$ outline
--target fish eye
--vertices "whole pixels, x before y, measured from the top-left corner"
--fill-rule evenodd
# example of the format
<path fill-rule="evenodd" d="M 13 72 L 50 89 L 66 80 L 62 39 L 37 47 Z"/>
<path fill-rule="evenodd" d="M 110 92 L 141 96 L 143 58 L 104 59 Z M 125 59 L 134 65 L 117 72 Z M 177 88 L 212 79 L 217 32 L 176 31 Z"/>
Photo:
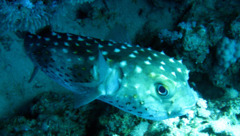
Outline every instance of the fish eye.
<path fill-rule="evenodd" d="M 157 84 L 156 86 L 156 90 L 158 93 L 159 94 L 162 96 L 167 96 L 168 94 L 168 90 L 161 84 Z"/>

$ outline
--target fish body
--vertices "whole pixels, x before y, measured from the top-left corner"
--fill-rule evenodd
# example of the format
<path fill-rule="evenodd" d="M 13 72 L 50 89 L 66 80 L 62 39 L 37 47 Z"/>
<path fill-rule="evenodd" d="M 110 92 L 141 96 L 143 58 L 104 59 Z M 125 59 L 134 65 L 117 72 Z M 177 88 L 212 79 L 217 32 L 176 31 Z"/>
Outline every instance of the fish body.
<path fill-rule="evenodd" d="M 146 119 L 155 120 L 162 120 L 186 114 L 191 107 L 194 106 L 198 98 L 197 93 L 188 85 L 188 70 L 181 62 L 167 56 L 162 52 L 155 51 L 148 48 L 142 48 L 137 45 L 133 45 L 126 43 L 117 43 L 113 41 L 107 41 L 95 38 L 63 33 L 50 32 L 41 35 L 27 34 L 24 41 L 24 45 L 26 52 L 36 66 L 38 67 L 51 78 L 58 83 L 76 94 L 76 101 L 77 107 L 88 103 L 96 99 L 97 99 L 110 104 L 124 111 Z"/>

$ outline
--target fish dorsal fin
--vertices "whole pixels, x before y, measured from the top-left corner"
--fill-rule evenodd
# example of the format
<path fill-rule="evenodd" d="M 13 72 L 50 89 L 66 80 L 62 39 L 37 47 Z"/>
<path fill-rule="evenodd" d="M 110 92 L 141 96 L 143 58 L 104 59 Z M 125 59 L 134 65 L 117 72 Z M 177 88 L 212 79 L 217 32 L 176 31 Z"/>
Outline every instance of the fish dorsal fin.
<path fill-rule="evenodd" d="M 81 106 L 87 104 L 96 99 L 101 95 L 103 94 L 100 89 L 99 91 L 98 86 L 103 83 L 103 82 L 108 75 L 109 73 L 109 67 L 102 54 L 100 50 L 98 56 L 98 60 L 97 62 L 94 66 L 93 71 L 94 78 L 95 80 L 91 82 L 87 83 L 73 83 L 71 84 L 75 87 L 73 91 L 76 92 L 75 99 L 75 106 L 76 108 Z"/>

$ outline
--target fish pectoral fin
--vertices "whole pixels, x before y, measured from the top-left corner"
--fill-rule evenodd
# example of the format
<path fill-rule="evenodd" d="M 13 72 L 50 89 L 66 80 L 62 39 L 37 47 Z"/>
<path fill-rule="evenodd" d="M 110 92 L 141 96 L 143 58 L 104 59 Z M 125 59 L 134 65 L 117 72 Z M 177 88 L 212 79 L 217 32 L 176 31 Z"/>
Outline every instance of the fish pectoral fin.
<path fill-rule="evenodd" d="M 101 51 L 99 51 L 98 55 L 98 59 L 95 69 L 97 72 L 99 76 L 99 81 L 103 81 L 106 77 L 106 76 L 108 73 L 109 67 L 105 59 L 104 60 L 104 56 L 103 56 Z"/>
<path fill-rule="evenodd" d="M 81 94 L 77 93 L 74 94 L 75 99 L 74 103 L 74 107 L 76 108 L 80 108 L 79 107 L 87 104 L 93 101 L 98 98 L 101 94 L 96 88 L 89 88 L 89 90 L 84 92 L 84 93 Z"/>
<path fill-rule="evenodd" d="M 104 82 L 104 83 L 99 86 L 99 91 L 100 89 L 102 93 L 103 91 L 106 93 L 103 93 L 109 95 L 111 94 L 118 90 L 119 90 L 121 82 L 121 77 L 120 73 L 121 74 L 119 69 L 114 69 L 116 68 L 112 69 L 110 73 Z"/>
<path fill-rule="evenodd" d="M 75 107 L 77 108 L 83 105 L 87 104 L 96 99 L 101 95 L 102 95 L 103 92 L 99 90 L 98 86 L 102 84 L 105 80 L 109 73 L 109 67 L 100 50 L 98 54 L 98 59 L 96 63 L 93 67 L 92 75 L 95 80 L 91 81 L 92 82 L 80 83 L 72 83 L 72 86 L 74 86 L 73 92 L 76 92 L 75 101 Z"/>

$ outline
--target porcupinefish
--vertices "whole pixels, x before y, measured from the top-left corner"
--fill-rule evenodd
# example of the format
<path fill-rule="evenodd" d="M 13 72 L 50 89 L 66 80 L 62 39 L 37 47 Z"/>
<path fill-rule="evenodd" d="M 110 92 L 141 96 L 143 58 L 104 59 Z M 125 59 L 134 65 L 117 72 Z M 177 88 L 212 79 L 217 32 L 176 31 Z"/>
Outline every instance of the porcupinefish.
<path fill-rule="evenodd" d="M 97 99 L 110 104 L 124 111 L 146 119 L 155 120 L 162 120 L 186 114 L 195 104 L 198 98 L 197 94 L 188 84 L 188 71 L 185 65 L 182 64 L 182 61 L 176 60 L 167 56 L 162 52 L 155 51 L 148 48 L 142 48 L 137 45 L 133 45 L 126 43 L 117 43 L 113 41 L 107 41 L 95 38 L 63 33 L 51 32 L 40 35 L 36 35 L 28 33 L 25 37 L 24 44 L 26 52 L 35 65 L 38 67 L 51 78 L 58 83 L 76 94 L 77 102 L 77 107 L 87 104 L 93 100 Z"/>

